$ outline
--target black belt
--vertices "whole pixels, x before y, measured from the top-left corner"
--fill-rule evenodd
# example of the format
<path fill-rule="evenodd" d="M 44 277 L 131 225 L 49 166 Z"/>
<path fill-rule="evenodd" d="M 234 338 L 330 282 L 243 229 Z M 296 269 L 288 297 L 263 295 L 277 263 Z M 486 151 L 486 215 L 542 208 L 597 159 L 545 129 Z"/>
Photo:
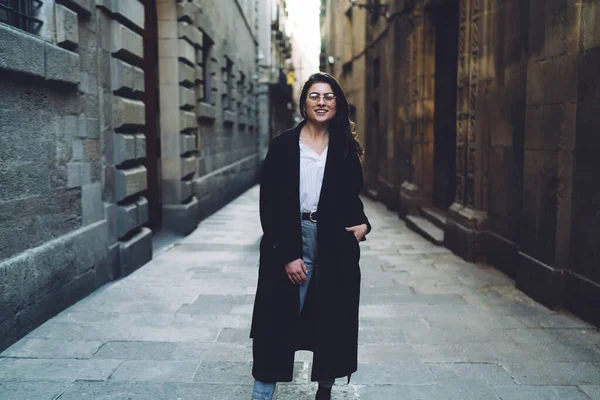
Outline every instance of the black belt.
<path fill-rule="evenodd" d="M 303 212 L 302 215 L 302 220 L 308 220 L 314 223 L 318 222 L 317 221 L 317 211 L 312 211 L 314 212 Z"/>

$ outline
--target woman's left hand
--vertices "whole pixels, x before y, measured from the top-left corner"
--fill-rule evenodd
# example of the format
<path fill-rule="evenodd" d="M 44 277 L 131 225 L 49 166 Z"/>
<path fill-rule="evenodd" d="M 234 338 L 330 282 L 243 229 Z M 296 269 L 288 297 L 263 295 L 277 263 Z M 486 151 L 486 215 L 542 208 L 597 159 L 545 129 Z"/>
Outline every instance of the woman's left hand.
<path fill-rule="evenodd" d="M 365 237 L 368 229 L 367 224 L 362 224 L 360 225 L 353 226 L 349 227 L 345 227 L 346 231 L 351 232 L 353 233 L 357 241 L 358 242 L 363 241 Z"/>

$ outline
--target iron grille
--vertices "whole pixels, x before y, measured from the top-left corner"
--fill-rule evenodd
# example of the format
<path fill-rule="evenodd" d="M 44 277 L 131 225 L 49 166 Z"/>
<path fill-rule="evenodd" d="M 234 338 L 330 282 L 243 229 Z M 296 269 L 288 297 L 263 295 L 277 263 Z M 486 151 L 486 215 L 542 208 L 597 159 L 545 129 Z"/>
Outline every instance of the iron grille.
<path fill-rule="evenodd" d="M 7 24 L 31 33 L 37 33 L 43 22 L 34 17 L 36 11 L 42 4 L 42 0 L 0 0 L 0 22 Z"/>

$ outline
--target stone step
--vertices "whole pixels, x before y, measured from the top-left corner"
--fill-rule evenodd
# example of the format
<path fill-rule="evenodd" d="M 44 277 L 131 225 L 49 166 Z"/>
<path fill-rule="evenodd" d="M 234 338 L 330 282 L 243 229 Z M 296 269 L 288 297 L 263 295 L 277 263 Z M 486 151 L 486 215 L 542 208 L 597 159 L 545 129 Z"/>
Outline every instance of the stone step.
<path fill-rule="evenodd" d="M 418 216 L 410 215 L 406 217 L 406 224 L 409 228 L 418 233 L 428 240 L 438 245 L 443 245 L 444 241 L 444 231 L 431 222 L 424 218 Z"/>
<path fill-rule="evenodd" d="M 446 223 L 446 213 L 436 208 L 430 207 L 422 207 L 421 212 L 423 217 L 438 227 L 439 229 L 444 230 Z"/>

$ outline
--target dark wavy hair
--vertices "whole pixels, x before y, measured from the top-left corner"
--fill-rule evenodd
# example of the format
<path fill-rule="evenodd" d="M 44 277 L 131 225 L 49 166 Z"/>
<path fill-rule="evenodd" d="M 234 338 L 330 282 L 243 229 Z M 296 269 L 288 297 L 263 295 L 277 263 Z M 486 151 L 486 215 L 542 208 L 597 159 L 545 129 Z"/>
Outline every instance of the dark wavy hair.
<path fill-rule="evenodd" d="M 333 119 L 329 122 L 329 128 L 330 134 L 336 135 L 340 135 L 343 139 L 345 151 L 345 156 L 350 150 L 355 152 L 361 161 L 364 154 L 364 151 L 358 140 L 355 128 L 355 123 L 350 120 L 350 109 L 349 104 L 341 86 L 335 78 L 327 73 L 320 72 L 311 75 L 304 84 L 300 96 L 300 107 L 302 116 L 306 121 L 307 115 L 305 106 L 309 90 L 314 83 L 326 83 L 330 85 L 336 98 L 336 114 Z"/>

